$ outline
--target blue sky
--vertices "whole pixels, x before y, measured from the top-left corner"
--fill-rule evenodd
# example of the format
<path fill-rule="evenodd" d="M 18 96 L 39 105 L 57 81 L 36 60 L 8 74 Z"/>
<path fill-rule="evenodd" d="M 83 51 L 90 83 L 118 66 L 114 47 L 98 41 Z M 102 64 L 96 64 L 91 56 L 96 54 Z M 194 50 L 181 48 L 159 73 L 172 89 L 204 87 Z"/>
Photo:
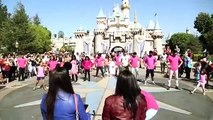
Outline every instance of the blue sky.
<path fill-rule="evenodd" d="M 18 1 L 21 1 L 24 5 L 28 15 L 31 17 L 37 13 L 41 19 L 41 23 L 54 33 L 58 33 L 61 29 L 65 34 L 66 38 L 72 36 L 74 31 L 78 29 L 81 25 L 84 29 L 92 31 L 96 26 L 96 17 L 102 7 L 104 13 L 108 16 L 110 12 L 112 16 L 112 9 L 115 3 L 121 4 L 123 0 L 2 0 L 3 4 L 7 5 L 9 12 L 14 13 L 14 8 Z M 163 31 L 165 36 L 168 36 L 169 32 L 173 33 L 180 32 L 185 32 L 187 25 L 190 29 L 191 33 L 195 34 L 197 30 L 193 29 L 195 19 L 199 12 L 205 12 L 213 14 L 213 0 L 130 0 L 131 8 L 130 15 L 132 21 L 133 19 L 134 11 L 136 11 L 138 17 L 138 21 L 142 24 L 143 28 L 146 28 L 148 24 L 151 19 L 155 20 L 154 14 L 158 12 L 158 20 L 161 27 Z"/>

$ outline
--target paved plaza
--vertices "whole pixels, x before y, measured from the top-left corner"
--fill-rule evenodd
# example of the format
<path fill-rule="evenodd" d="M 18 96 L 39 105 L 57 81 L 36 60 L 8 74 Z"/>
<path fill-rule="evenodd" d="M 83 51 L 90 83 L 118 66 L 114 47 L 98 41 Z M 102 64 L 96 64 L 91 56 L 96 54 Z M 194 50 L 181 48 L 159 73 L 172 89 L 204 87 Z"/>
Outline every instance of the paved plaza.
<path fill-rule="evenodd" d="M 173 88 L 169 90 L 166 90 L 165 85 L 167 82 L 167 78 L 163 78 L 163 75 L 158 72 L 158 69 L 155 74 L 156 85 L 149 84 L 145 86 L 142 82 L 138 82 L 141 88 L 149 92 L 154 95 L 161 109 L 159 110 L 157 114 L 152 120 L 213 120 L 213 89 L 208 89 L 206 96 L 202 95 L 201 88 L 193 94 L 189 94 L 189 91 L 193 89 L 196 84 L 191 81 L 181 80 L 180 83 L 181 90 L 177 90 Z M 34 78 L 31 78 L 22 82 L 14 81 L 10 83 L 5 87 L 0 90 L 0 120 L 42 120 L 39 103 L 40 105 L 41 98 L 45 91 L 41 89 L 34 91 L 32 89 L 34 85 Z M 74 89 L 76 93 L 80 94 L 84 101 L 89 105 L 91 114 L 94 110 L 97 115 L 93 118 L 96 120 L 101 120 L 101 116 L 103 108 L 105 98 L 110 95 L 114 93 L 114 90 L 116 82 L 116 78 L 112 77 L 98 78 L 94 78 L 92 75 L 91 82 L 84 82 L 81 78 L 77 83 L 73 83 Z M 140 69 L 140 78 L 144 78 L 145 73 L 145 69 Z M 173 80 L 172 83 L 174 85 L 175 82 Z M 94 75 L 94 70 L 91 74 Z M 212 81 L 210 84 L 212 85 Z"/>

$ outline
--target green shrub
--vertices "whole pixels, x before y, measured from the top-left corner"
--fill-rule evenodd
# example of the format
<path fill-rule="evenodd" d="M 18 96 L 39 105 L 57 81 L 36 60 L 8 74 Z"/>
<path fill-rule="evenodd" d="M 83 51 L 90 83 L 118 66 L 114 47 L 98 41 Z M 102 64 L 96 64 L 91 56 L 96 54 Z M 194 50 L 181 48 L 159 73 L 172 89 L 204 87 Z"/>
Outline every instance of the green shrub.
<path fill-rule="evenodd" d="M 204 57 L 203 54 L 193 54 L 193 61 L 197 61 L 201 58 Z"/>

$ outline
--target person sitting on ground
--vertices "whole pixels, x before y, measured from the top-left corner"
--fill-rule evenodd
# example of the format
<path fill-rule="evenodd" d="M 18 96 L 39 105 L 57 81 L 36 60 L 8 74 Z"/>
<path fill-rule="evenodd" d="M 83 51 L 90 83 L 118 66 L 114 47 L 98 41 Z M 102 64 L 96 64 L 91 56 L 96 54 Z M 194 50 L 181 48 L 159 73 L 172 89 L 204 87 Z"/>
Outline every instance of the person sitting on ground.
<path fill-rule="evenodd" d="M 77 115 L 75 114 L 78 113 L 80 120 L 90 120 L 90 114 L 88 113 L 86 113 L 85 109 L 84 104 L 80 96 L 74 92 L 72 85 L 70 81 L 71 81 L 69 74 L 66 69 L 62 67 L 58 67 L 51 73 L 49 83 L 49 88 L 48 93 L 43 95 L 41 103 L 41 109 L 43 120 L 75 120 Z M 78 108 L 77 110 L 76 112 L 76 108 Z"/>
<path fill-rule="evenodd" d="M 102 119 L 105 120 L 123 120 L 121 119 L 130 120 L 145 120 L 146 115 L 147 105 L 144 95 L 141 94 L 141 90 L 137 83 L 137 82 L 134 75 L 129 71 L 127 70 L 123 70 L 125 71 L 121 71 L 117 78 L 117 82 L 115 92 L 115 94 L 110 96 L 105 99 L 105 102 L 102 115 Z"/>

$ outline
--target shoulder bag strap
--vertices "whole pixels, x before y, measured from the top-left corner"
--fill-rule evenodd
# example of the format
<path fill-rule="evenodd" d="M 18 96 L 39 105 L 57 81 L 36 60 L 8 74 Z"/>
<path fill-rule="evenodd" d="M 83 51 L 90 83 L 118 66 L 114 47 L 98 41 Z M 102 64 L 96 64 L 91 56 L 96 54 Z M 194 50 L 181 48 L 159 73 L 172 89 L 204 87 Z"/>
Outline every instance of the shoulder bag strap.
<path fill-rule="evenodd" d="M 72 94 L 74 95 L 74 99 L 76 111 L 76 114 L 78 114 L 78 106 L 76 94 Z"/>

